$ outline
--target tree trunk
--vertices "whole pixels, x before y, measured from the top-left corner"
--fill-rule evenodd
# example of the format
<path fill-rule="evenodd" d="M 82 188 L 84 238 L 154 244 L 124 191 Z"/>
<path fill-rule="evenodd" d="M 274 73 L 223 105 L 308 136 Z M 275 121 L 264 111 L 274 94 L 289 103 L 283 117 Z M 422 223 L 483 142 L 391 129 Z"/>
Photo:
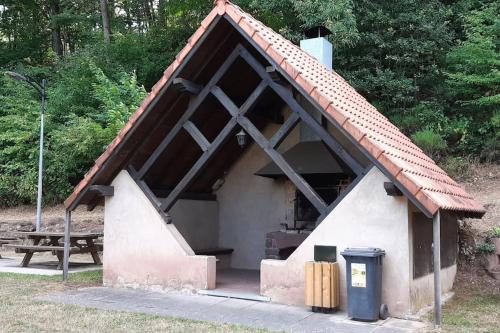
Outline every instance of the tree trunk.
<path fill-rule="evenodd" d="M 103 29 L 104 41 L 107 44 L 109 44 L 111 39 L 110 18 L 109 20 L 108 4 L 107 0 L 100 0 L 100 7 L 103 25 Z"/>
<path fill-rule="evenodd" d="M 59 56 L 63 56 L 63 46 L 61 38 L 61 30 L 59 24 L 56 22 L 54 17 L 60 13 L 59 0 L 54 0 L 50 2 L 50 8 L 51 28 L 52 48 L 55 53 Z"/>

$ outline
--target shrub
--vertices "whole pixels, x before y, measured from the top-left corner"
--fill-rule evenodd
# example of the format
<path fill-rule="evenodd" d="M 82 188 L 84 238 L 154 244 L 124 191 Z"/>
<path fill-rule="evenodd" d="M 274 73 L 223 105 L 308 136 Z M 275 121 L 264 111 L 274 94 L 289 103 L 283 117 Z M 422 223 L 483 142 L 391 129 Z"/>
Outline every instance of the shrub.
<path fill-rule="evenodd" d="M 500 238 L 500 227 L 493 227 L 489 232 L 488 234 L 489 238 Z"/>
<path fill-rule="evenodd" d="M 437 158 L 440 152 L 442 152 L 446 147 L 446 143 L 441 135 L 430 129 L 426 129 L 421 131 L 415 132 L 411 137 L 415 144 L 416 144 L 430 156 L 433 158 Z"/>
<path fill-rule="evenodd" d="M 467 159 L 463 157 L 452 157 L 450 156 L 445 159 L 440 165 L 442 169 L 448 173 L 452 178 L 461 179 L 466 179 L 471 177 L 472 173 L 471 162 Z"/>
<path fill-rule="evenodd" d="M 476 252 L 479 253 L 486 254 L 490 254 L 495 252 L 495 247 L 493 244 L 489 243 L 484 243 L 482 244 L 478 244 L 476 247 Z"/>

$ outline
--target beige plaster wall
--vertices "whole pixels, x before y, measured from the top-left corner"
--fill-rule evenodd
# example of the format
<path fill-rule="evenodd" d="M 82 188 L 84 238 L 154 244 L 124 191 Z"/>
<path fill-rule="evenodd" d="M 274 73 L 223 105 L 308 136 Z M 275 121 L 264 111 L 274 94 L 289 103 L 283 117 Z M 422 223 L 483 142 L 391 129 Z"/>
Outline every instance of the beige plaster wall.
<path fill-rule="evenodd" d="M 184 200 L 182 199 L 177 201 L 169 212 L 172 222 L 192 249 L 205 249 L 218 247 L 218 232 L 219 228 L 218 217 L 218 201 Z"/>
<path fill-rule="evenodd" d="M 411 280 L 411 307 L 412 313 L 415 313 L 424 307 L 432 305 L 434 301 L 434 274 L 428 274 L 428 275 Z M 452 290 L 457 270 L 457 264 L 441 269 L 441 283 L 442 293 L 446 293 Z"/>
<path fill-rule="evenodd" d="M 215 287 L 215 257 L 209 256 L 196 256 L 173 224 L 166 224 L 152 205 L 126 171 L 121 171 L 113 181 L 114 191 L 114 196 L 106 198 L 105 207 L 105 214 L 103 268 L 103 285 L 119 287 L 130 287 L 150 289 L 184 289 L 188 290 L 205 289 L 211 289 Z"/>
<path fill-rule="evenodd" d="M 280 223 L 287 223 L 292 227 L 294 218 L 293 203 L 295 188 L 289 181 L 272 179 L 253 175 L 257 171 L 271 161 L 259 146 L 252 142 L 246 151 L 229 171 L 225 178 L 223 186 L 216 192 L 219 205 L 219 247 L 234 248 L 231 258 L 230 267 L 244 269 L 259 269 L 261 260 L 265 258 L 265 237 L 268 232 L 281 230 Z M 299 132 L 297 127 L 281 145 L 279 150 L 286 150 L 298 141 Z M 269 125 L 264 131 L 264 135 L 269 137 L 278 129 L 280 125 Z"/>
<path fill-rule="evenodd" d="M 382 183 L 389 180 L 376 168 L 372 168 L 351 192 L 340 203 L 286 261 L 272 260 L 263 260 L 261 266 L 261 294 L 270 297 L 273 302 L 304 305 L 304 263 L 313 259 L 313 253 L 314 245 L 336 245 L 341 272 L 340 288 L 341 292 L 341 308 L 346 308 L 345 260 L 339 253 L 348 247 L 379 247 L 386 251 L 383 268 L 383 279 L 382 302 L 388 304 L 391 315 L 396 316 L 402 316 L 410 312 L 410 299 L 409 242 L 408 206 L 406 198 L 387 196 Z"/>

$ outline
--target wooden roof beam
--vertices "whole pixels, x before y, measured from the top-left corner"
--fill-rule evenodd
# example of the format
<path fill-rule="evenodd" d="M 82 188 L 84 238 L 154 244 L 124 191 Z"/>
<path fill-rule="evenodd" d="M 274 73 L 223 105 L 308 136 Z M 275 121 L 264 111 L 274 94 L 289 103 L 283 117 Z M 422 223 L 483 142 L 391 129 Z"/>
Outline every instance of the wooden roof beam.
<path fill-rule="evenodd" d="M 311 127 L 324 143 L 338 155 L 353 171 L 357 175 L 364 173 L 364 167 L 347 152 L 345 150 L 330 134 L 327 130 L 308 113 L 295 99 L 291 91 L 279 84 L 273 81 L 270 75 L 257 59 L 252 56 L 243 46 L 239 45 L 240 52 L 242 57 L 255 71 L 261 78 L 270 82 L 270 86 L 290 108 L 300 116 L 301 120 Z"/>
<path fill-rule="evenodd" d="M 217 71 L 206 86 L 202 90 L 190 103 L 187 110 L 173 128 L 162 141 L 150 156 L 137 173 L 139 179 L 142 179 L 156 161 L 161 154 L 179 133 L 186 123 L 209 94 L 212 87 L 214 87 L 238 57 L 240 52 L 236 48 L 228 57 L 222 65 Z"/>
<path fill-rule="evenodd" d="M 178 90 L 184 93 L 188 93 L 192 95 L 198 95 L 202 90 L 203 88 L 204 87 L 193 82 L 183 78 L 175 78 L 173 82 L 173 86 Z"/>
<path fill-rule="evenodd" d="M 242 108 L 238 108 L 224 92 L 219 87 L 213 87 L 214 94 L 217 98 L 234 118 L 238 123 L 252 138 L 267 154 L 273 161 L 297 187 L 315 207 L 321 214 L 326 213 L 327 206 L 325 202 L 303 178 L 292 168 L 279 152 L 274 149 L 266 138 L 248 118 L 244 116 Z M 253 93 L 249 99 L 253 98 L 255 103 L 256 98 Z"/>
<path fill-rule="evenodd" d="M 196 126 L 195 124 L 190 121 L 186 121 L 183 126 L 186 131 L 187 131 L 200 147 L 204 152 L 208 150 L 210 143 L 203 134 Z"/>

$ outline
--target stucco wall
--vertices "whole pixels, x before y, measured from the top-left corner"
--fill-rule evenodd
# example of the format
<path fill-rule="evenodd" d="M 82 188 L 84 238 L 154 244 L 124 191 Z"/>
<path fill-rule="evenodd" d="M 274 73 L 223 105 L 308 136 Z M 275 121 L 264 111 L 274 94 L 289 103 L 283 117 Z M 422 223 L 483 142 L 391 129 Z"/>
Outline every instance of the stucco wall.
<path fill-rule="evenodd" d="M 254 143 L 250 143 L 250 145 L 243 155 L 229 171 L 222 187 L 216 192 L 219 205 L 219 246 L 235 249 L 231 256 L 231 267 L 245 269 L 259 269 L 261 260 L 265 257 L 265 236 L 268 232 L 281 230 L 280 223 L 288 223 L 291 227 L 293 223 L 293 200 L 295 188 L 290 182 L 283 180 L 277 180 L 253 175 L 256 171 L 267 164 L 270 160 L 263 150 Z M 286 150 L 298 141 L 298 128 L 296 128 L 282 144 L 279 150 Z M 266 128 L 264 132 L 265 136 L 271 136 L 280 126 L 272 125 Z"/>
<path fill-rule="evenodd" d="M 188 200 L 178 200 L 169 212 L 172 218 L 172 222 L 192 249 L 205 249 L 218 247 L 218 230 L 219 226 L 218 219 L 218 202 L 214 201 Z"/>
<path fill-rule="evenodd" d="M 106 198 L 105 207 L 104 247 L 103 262 L 103 283 L 108 286 L 165 289 L 171 288 L 192 290 L 199 289 L 210 289 L 215 287 L 215 257 L 209 256 L 194 256 L 192 250 L 172 223 L 167 225 L 126 171 L 121 171 L 111 184 L 114 188 L 114 196 Z"/>
<path fill-rule="evenodd" d="M 434 300 L 434 274 L 430 274 L 411 281 L 411 307 L 412 313 L 415 313 L 424 307 L 432 305 Z M 452 289 L 457 271 L 457 264 L 441 269 L 441 283 L 442 293 L 447 293 Z"/>
<path fill-rule="evenodd" d="M 304 305 L 304 263 L 313 259 L 313 253 L 314 245 L 336 245 L 338 253 L 349 247 L 378 247 L 383 249 L 387 252 L 383 262 L 383 281 L 382 302 L 388 304 L 391 315 L 402 316 L 410 312 L 410 301 L 409 238 L 408 207 L 406 198 L 387 196 L 382 183 L 389 180 L 377 169 L 373 167 L 359 183 L 286 261 L 272 260 L 263 260 L 261 266 L 261 293 L 271 298 L 273 302 Z M 339 253 L 338 260 L 341 269 L 340 294 L 341 307 L 346 308 L 345 261 Z"/>

